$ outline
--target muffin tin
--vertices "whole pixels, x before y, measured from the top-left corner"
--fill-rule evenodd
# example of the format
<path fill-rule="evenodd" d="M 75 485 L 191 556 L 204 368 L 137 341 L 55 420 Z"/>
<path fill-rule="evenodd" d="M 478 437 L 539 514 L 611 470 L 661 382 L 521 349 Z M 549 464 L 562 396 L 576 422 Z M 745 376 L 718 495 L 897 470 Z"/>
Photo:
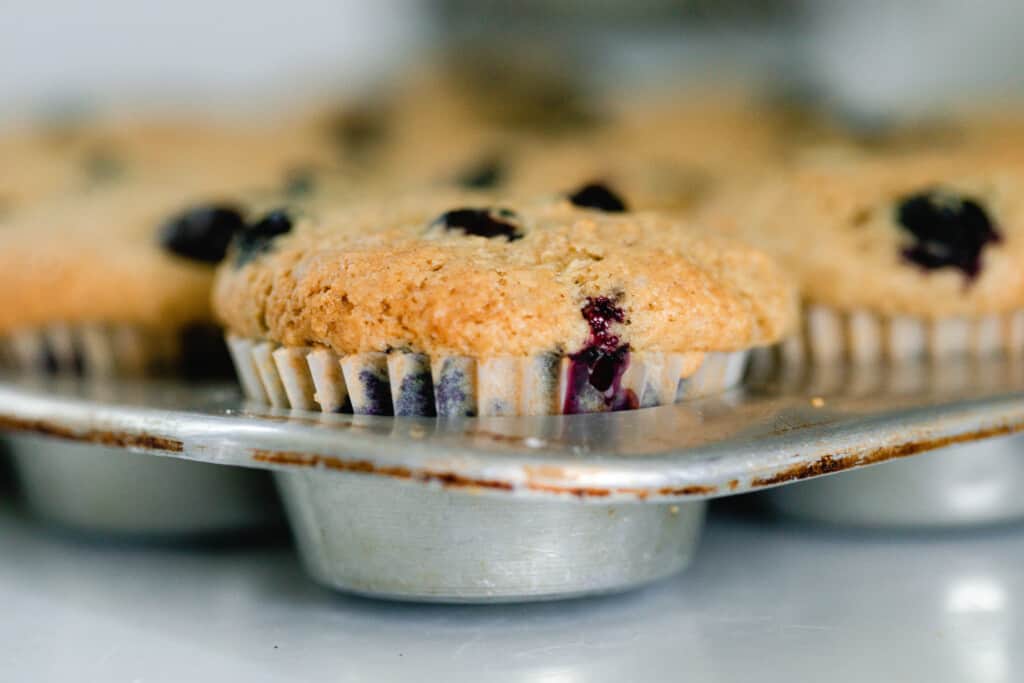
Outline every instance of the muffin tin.
<path fill-rule="evenodd" d="M 890 463 L 883 467 L 865 469 L 773 490 L 763 494 L 767 506 L 786 515 L 825 523 L 870 527 L 899 527 L 915 529 L 954 527 L 1005 522 L 1024 518 L 1024 498 L 1019 494 L 1024 480 L 1024 436 L 1014 435 L 939 449 L 922 458 Z"/>
<path fill-rule="evenodd" d="M 0 383 L 0 428 L 143 453 L 138 460 L 160 456 L 240 467 L 274 470 L 303 559 L 314 578 L 334 587 L 382 597 L 443 602 L 546 599 L 623 590 L 681 570 L 696 550 L 705 499 L 778 486 L 943 447 L 1007 435 L 1024 428 L 1024 386 L 1010 361 L 994 359 L 961 368 L 947 366 L 939 382 L 929 371 L 916 382 L 881 382 L 864 394 L 839 377 L 825 393 L 824 377 L 750 376 L 745 386 L 716 396 L 665 406 L 610 414 L 445 419 L 332 414 L 262 407 L 245 401 L 233 387 L 154 380 L 90 380 L 9 376 Z M 991 463 L 1009 479 L 1016 473 L 1014 453 L 1003 451 L 1004 461 Z M 37 500 L 74 496 L 74 489 L 35 491 Z M 111 480 L 107 498 L 113 504 L 123 498 L 124 487 Z M 927 470 L 906 465 L 906 476 L 929 482 Z M 45 458 L 46 452 L 21 454 L 21 469 L 27 458 Z M 218 504 L 213 495 L 193 507 Z"/>
<path fill-rule="evenodd" d="M 8 440 L 22 496 L 37 515 L 56 524 L 86 532 L 150 538 L 186 538 L 259 529 L 280 524 L 279 506 L 274 499 L 272 481 L 262 472 L 166 458 L 136 458 L 123 449 L 27 436 L 15 436 Z"/>

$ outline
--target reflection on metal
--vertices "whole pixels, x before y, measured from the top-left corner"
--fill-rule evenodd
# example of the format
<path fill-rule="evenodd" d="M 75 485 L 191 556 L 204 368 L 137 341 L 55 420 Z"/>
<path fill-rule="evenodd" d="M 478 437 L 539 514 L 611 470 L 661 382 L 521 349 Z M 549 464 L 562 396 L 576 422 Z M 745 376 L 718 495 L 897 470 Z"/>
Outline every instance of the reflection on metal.
<path fill-rule="evenodd" d="M 867 468 L 836 477 L 823 478 L 773 490 L 765 494 L 765 502 L 771 507 L 788 515 L 828 523 L 872 527 L 934 528 L 995 523 L 1024 518 L 1024 498 L 1020 494 L 1024 478 L 1024 434 L 955 446 L 937 451 L 926 458 L 895 462 L 881 468 Z"/>
<path fill-rule="evenodd" d="M 749 388 L 712 399 L 617 414 L 448 420 L 331 415 L 254 408 L 243 403 L 234 388 L 153 381 L 102 382 L 7 378 L 0 386 L 0 427 L 204 461 L 294 471 L 348 472 L 497 495 L 576 498 L 594 502 L 660 501 L 708 498 L 805 479 L 951 445 L 1013 433 L 1024 428 L 1024 369 L 1016 362 L 993 360 L 905 368 L 900 371 L 876 368 L 837 368 L 755 381 Z"/>
<path fill-rule="evenodd" d="M 281 525 L 281 520 L 270 479 L 264 472 L 223 467 L 171 458 L 136 457 L 120 448 L 20 436 L 8 439 L 22 498 L 37 515 L 58 525 L 87 532 L 150 539 L 154 538 L 182 540 L 202 535 L 223 534 L 260 530 Z"/>
<path fill-rule="evenodd" d="M 375 596 L 418 601 L 469 602 L 544 600 L 621 591 L 677 573 L 688 564 L 695 550 L 704 515 L 704 503 L 641 505 L 626 503 L 595 505 L 568 505 L 558 501 L 528 501 L 477 496 L 424 488 L 404 488 L 385 478 L 325 477 L 313 471 L 278 472 L 279 487 L 301 556 L 312 577 L 329 586 Z"/>

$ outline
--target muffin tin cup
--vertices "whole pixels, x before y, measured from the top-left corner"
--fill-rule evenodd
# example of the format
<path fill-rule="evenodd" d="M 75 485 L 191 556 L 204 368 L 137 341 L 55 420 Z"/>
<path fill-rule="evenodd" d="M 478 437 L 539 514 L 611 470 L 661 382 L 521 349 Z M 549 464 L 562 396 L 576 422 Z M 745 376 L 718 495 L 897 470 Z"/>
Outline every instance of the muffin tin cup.
<path fill-rule="evenodd" d="M 19 437 L 8 440 L 14 474 L 27 506 L 42 517 L 60 525 L 90 532 L 146 537 L 178 537 L 254 529 L 281 521 L 271 479 L 266 473 L 172 459 L 135 457 L 120 449 Z M 27 373 L 48 373 L 101 379 L 116 376 L 142 376 L 173 365 L 181 353 L 175 335 L 163 335 L 130 325 L 86 325 L 54 324 L 41 329 L 19 331 L 8 335 L 0 346 L 5 366 Z"/>
<path fill-rule="evenodd" d="M 62 442 L 38 437 L 18 436 L 9 440 L 21 497 L 36 515 L 54 524 L 84 532 L 147 538 L 182 538 L 260 529 L 281 522 L 270 478 L 265 472 L 168 458 L 138 456 L 116 448 Z"/>
<path fill-rule="evenodd" d="M 315 472 L 282 472 L 275 475 L 303 562 L 311 575 L 320 583 L 346 591 L 399 600 L 450 602 L 479 602 L 547 600 L 622 591 L 671 575 L 685 568 L 695 553 L 706 504 L 593 504 L 509 500 L 401 484 L 355 475 L 324 476 Z"/>
<path fill-rule="evenodd" d="M 1000 523 L 1024 519 L 1024 498 L 1020 494 L 1024 479 L 1024 436 L 1012 436 L 950 447 L 907 460 L 898 460 L 779 488 L 760 494 L 768 507 L 785 515 L 824 523 L 866 527 L 927 528 L 957 527 Z"/>
<path fill-rule="evenodd" d="M 341 590 L 400 600 L 450 602 L 534 601 L 621 591 L 682 571 L 695 551 L 705 507 L 703 501 L 680 504 L 603 503 L 502 498 L 347 473 L 301 472 L 274 473 L 304 563 L 315 580 Z M 573 379 L 568 359 L 549 356 L 485 359 L 451 356 L 436 358 L 405 352 L 360 354 L 342 357 L 323 349 L 284 347 L 263 341 L 231 337 L 227 340 L 244 390 L 249 399 L 281 408 L 403 416 L 539 415 L 560 413 Z M 715 394 L 738 384 L 744 373 L 746 353 L 726 354 L 632 354 L 621 383 L 645 406 Z M 581 394 L 576 386 L 576 403 L 598 410 L 606 407 L 605 397 Z"/>
<path fill-rule="evenodd" d="M 867 395 L 882 382 L 888 391 L 918 391 L 925 385 L 936 390 L 984 382 L 984 377 L 958 377 L 950 369 L 972 373 L 971 363 L 943 364 L 943 360 L 952 357 L 982 358 L 1000 353 L 1017 359 L 1024 350 L 1024 312 L 981 317 L 926 320 L 905 316 L 885 317 L 862 311 L 842 313 L 822 306 L 809 306 L 805 312 L 803 333 L 768 352 L 761 351 L 753 362 L 756 373 L 774 364 L 783 382 L 798 383 L 810 379 L 805 389 L 813 395 L 841 391 Z M 940 449 L 923 457 L 885 463 L 777 489 L 762 494 L 766 505 L 787 515 L 817 521 L 858 526 L 927 527 L 995 523 L 1024 518 L 1024 506 L 1018 494 L 1024 487 L 1024 439 L 1017 436 Z"/>

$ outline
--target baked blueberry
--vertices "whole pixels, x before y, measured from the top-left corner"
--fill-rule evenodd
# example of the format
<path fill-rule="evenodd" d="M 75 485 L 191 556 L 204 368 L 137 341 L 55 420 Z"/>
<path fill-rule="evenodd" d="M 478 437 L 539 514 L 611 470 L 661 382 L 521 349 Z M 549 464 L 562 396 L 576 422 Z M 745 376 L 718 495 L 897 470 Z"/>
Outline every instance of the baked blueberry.
<path fill-rule="evenodd" d="M 160 231 L 160 243 L 167 250 L 180 256 L 197 261 L 214 264 L 223 260 L 233 237 L 243 229 L 245 225 L 242 215 L 235 207 L 226 205 L 205 205 L 187 209 L 164 223 Z"/>
<path fill-rule="evenodd" d="M 969 281 L 977 277 L 981 269 L 981 253 L 986 245 L 1000 242 L 1002 238 L 984 208 L 975 200 L 944 191 L 933 189 L 913 195 L 902 200 L 898 206 L 897 217 L 900 226 L 914 237 L 915 243 L 902 250 L 903 257 L 927 270 L 951 267 L 960 270 Z"/>
<path fill-rule="evenodd" d="M 580 396 L 583 385 L 588 384 L 600 394 L 606 407 L 612 410 L 632 409 L 638 407 L 637 397 L 631 392 L 623 389 L 621 380 L 629 364 L 629 344 L 620 344 L 620 338 L 611 331 L 611 324 L 625 322 L 625 312 L 609 297 L 591 297 L 580 311 L 590 328 L 590 336 L 584 348 L 570 356 L 569 379 L 563 410 L 566 414 L 582 412 L 580 408 Z"/>
<path fill-rule="evenodd" d="M 580 310 L 591 331 L 591 339 L 589 343 L 605 348 L 618 346 L 618 337 L 610 334 L 609 329 L 612 323 L 625 323 L 625 312 L 609 297 L 601 296 L 588 298 L 586 305 Z"/>
<path fill-rule="evenodd" d="M 102 147 L 91 150 L 83 159 L 83 169 L 89 183 L 98 184 L 110 182 L 122 177 L 125 173 L 125 166 L 123 161 L 108 148 Z"/>
<path fill-rule="evenodd" d="M 447 231 L 459 231 L 466 234 L 489 238 L 504 237 L 511 241 L 519 240 L 524 236 L 519 227 L 517 214 L 507 209 L 475 208 L 461 208 L 445 212 L 433 222 L 432 226 L 440 227 Z"/>
<path fill-rule="evenodd" d="M 313 193 L 316 187 L 316 174 L 313 168 L 306 166 L 294 168 L 286 172 L 284 183 L 284 193 L 289 198 L 300 198 L 305 197 Z"/>
<path fill-rule="evenodd" d="M 244 228 L 237 234 L 236 241 L 237 252 L 235 259 L 235 266 L 242 266 L 263 253 L 269 251 L 275 238 L 291 231 L 292 227 L 292 220 L 286 209 L 277 209 L 268 213 L 258 221 Z"/>
<path fill-rule="evenodd" d="M 372 106 L 337 111 L 327 121 L 327 133 L 344 153 L 353 157 L 364 157 L 374 151 L 387 136 L 387 113 L 382 107 Z"/>
<path fill-rule="evenodd" d="M 583 186 L 569 195 L 570 202 L 578 207 L 595 209 L 606 212 L 621 212 L 628 211 L 625 202 L 616 194 L 605 185 L 600 183 L 590 183 Z"/>
<path fill-rule="evenodd" d="M 507 170 L 497 157 L 489 157 L 462 172 L 456 179 L 458 185 L 467 189 L 491 189 L 501 185 Z"/>

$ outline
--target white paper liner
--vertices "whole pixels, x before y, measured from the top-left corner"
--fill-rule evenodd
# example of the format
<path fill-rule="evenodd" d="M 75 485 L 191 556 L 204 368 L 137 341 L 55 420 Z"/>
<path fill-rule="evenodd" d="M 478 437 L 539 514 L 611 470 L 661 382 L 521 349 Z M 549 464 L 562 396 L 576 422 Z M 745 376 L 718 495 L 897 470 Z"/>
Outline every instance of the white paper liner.
<path fill-rule="evenodd" d="M 2 337 L 0 360 L 4 366 L 27 372 L 43 372 L 82 375 L 92 377 L 133 376 L 168 367 L 180 356 L 180 346 L 176 335 L 154 332 L 131 325 L 74 324 L 56 323 L 42 328 L 16 330 Z"/>
<path fill-rule="evenodd" d="M 1019 357 L 1024 350 L 1024 311 L 1003 315 L 929 320 L 907 316 L 882 316 L 865 311 L 843 312 L 819 305 L 805 307 L 803 333 L 792 336 L 772 349 L 757 351 L 753 363 L 753 372 L 758 375 L 768 366 L 779 366 L 783 377 L 797 377 L 808 363 L 815 367 L 816 381 L 822 379 L 823 371 L 846 360 L 857 366 L 886 364 L 893 366 L 933 362 L 955 356 L 969 356 L 982 357 L 999 354 Z M 901 389 L 899 378 L 893 378 L 895 389 Z"/>
<path fill-rule="evenodd" d="M 359 415 L 434 416 L 442 417 L 539 415 L 562 414 L 570 390 L 578 412 L 594 412 L 611 409 L 605 395 L 589 386 L 570 387 L 570 358 L 549 354 L 526 357 L 505 357 L 480 359 L 458 356 L 431 357 L 406 351 L 376 352 L 340 356 L 328 350 L 281 346 L 269 342 L 228 335 L 227 342 L 245 397 L 277 408 L 352 413 Z M 631 392 L 636 407 L 649 407 L 716 394 L 738 385 L 743 380 L 748 352 L 682 354 L 632 353 L 620 383 L 622 392 Z"/>

